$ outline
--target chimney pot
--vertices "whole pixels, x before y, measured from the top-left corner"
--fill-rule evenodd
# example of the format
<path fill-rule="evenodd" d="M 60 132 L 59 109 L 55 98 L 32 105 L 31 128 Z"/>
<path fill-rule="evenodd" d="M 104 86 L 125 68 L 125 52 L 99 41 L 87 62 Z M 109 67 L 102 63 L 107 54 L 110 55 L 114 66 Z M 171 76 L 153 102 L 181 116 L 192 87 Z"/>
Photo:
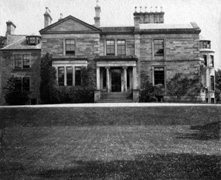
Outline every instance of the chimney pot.
<path fill-rule="evenodd" d="M 44 16 L 44 26 L 46 27 L 50 25 L 52 21 L 52 18 L 50 14 L 49 15 L 50 11 L 47 6 L 46 9 Z"/>

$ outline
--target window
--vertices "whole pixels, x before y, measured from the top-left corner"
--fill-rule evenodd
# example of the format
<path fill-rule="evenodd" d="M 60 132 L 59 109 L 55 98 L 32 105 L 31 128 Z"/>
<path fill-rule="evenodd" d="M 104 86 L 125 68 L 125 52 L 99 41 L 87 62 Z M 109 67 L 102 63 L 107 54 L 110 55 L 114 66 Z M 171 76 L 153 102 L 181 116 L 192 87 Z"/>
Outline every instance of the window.
<path fill-rule="evenodd" d="M 22 59 L 20 54 L 18 54 L 14 55 L 15 68 L 17 69 L 21 69 L 22 67 Z"/>
<path fill-rule="evenodd" d="M 117 40 L 117 54 L 122 56 L 125 55 L 126 55 L 126 41 L 124 40 Z"/>
<path fill-rule="evenodd" d="M 24 55 L 23 56 L 23 68 L 30 68 L 30 55 L 26 54 Z"/>
<path fill-rule="evenodd" d="M 58 67 L 58 85 L 60 86 L 64 86 L 64 67 Z"/>
<path fill-rule="evenodd" d="M 66 69 L 67 75 L 67 86 L 72 86 L 73 84 L 73 67 L 69 66 L 71 67 L 67 67 Z"/>
<path fill-rule="evenodd" d="M 26 40 L 27 45 L 36 45 L 40 43 L 40 37 L 38 36 L 28 36 L 27 35 Z"/>
<path fill-rule="evenodd" d="M 207 65 L 207 55 L 203 55 L 204 63 L 206 67 Z"/>
<path fill-rule="evenodd" d="M 30 78 L 28 77 L 23 77 L 23 79 L 22 86 L 24 91 L 30 91 Z"/>
<path fill-rule="evenodd" d="M 75 55 L 75 40 L 71 39 L 67 39 L 66 41 L 65 39 L 65 51 L 66 55 Z"/>
<path fill-rule="evenodd" d="M 164 40 L 154 40 L 154 56 L 163 56 L 164 54 Z"/>
<path fill-rule="evenodd" d="M 155 67 L 154 70 L 154 85 L 160 84 L 164 85 L 164 67 Z"/>
<path fill-rule="evenodd" d="M 22 91 L 30 91 L 30 77 L 16 77 L 16 88 L 20 89 Z"/>
<path fill-rule="evenodd" d="M 114 40 L 107 40 L 106 43 L 106 55 L 115 55 L 115 44 Z"/>
<path fill-rule="evenodd" d="M 213 68 L 214 66 L 214 56 L 212 55 L 210 55 L 211 63 L 210 63 Z"/>
<path fill-rule="evenodd" d="M 15 69 L 20 69 L 25 68 L 23 69 L 30 68 L 31 64 L 30 66 L 31 59 L 30 61 L 30 55 L 28 54 L 23 54 L 25 55 L 20 54 L 16 54 L 15 53 L 14 58 Z"/>
<path fill-rule="evenodd" d="M 211 90 L 215 90 L 215 84 L 214 80 L 215 82 L 214 76 L 212 76 L 210 77 L 211 83 Z"/>
<path fill-rule="evenodd" d="M 81 84 L 81 67 L 75 67 L 75 86 L 80 86 Z"/>

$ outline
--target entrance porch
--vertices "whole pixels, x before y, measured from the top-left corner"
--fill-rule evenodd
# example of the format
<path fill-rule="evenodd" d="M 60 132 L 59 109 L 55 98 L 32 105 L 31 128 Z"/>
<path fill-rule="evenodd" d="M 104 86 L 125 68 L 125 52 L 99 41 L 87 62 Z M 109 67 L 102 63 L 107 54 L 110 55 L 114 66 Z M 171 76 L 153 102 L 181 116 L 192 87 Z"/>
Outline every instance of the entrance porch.
<path fill-rule="evenodd" d="M 125 61 L 119 60 L 112 60 L 108 59 L 102 60 L 97 60 L 96 65 L 96 78 L 97 90 L 95 93 L 95 102 L 99 102 L 99 100 L 103 97 L 115 97 L 115 103 L 119 96 L 119 102 L 123 100 L 125 100 L 121 98 L 124 97 L 126 93 L 127 95 L 126 99 L 130 98 L 132 102 L 137 102 L 138 100 L 139 95 L 137 81 L 137 59 L 133 58 Z"/>

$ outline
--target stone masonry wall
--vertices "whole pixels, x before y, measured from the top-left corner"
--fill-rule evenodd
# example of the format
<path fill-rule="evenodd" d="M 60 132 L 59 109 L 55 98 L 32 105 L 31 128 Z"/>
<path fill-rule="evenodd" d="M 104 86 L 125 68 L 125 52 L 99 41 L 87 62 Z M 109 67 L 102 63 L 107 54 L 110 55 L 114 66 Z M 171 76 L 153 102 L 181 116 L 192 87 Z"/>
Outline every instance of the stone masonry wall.
<path fill-rule="evenodd" d="M 78 58 L 82 57 L 86 57 L 89 59 L 94 59 L 96 55 L 100 55 L 100 38 L 99 34 L 46 34 L 42 35 L 42 44 L 41 49 L 42 47 L 41 54 L 43 55 L 47 53 L 47 52 L 53 55 L 52 57 L 61 58 L 68 57 L 64 52 L 64 43 L 65 39 L 75 39 L 76 45 L 76 49 L 75 56 L 70 56 L 70 58 L 73 57 Z"/>
<path fill-rule="evenodd" d="M 2 51 L 2 65 L 1 80 L 2 90 L 0 95 L 1 97 L 1 104 L 5 104 L 4 95 L 4 91 L 3 87 L 5 87 L 7 83 L 7 80 L 12 76 L 16 76 L 20 77 L 22 76 L 26 76 L 30 77 L 30 88 L 31 92 L 30 99 L 39 99 L 40 97 L 39 91 L 40 83 L 40 50 L 30 50 L 28 51 Z M 30 54 L 31 56 L 31 68 L 27 69 L 20 69 L 18 70 L 14 68 L 14 58 L 13 54 Z"/>
<path fill-rule="evenodd" d="M 106 40 L 115 40 L 115 43 L 117 43 L 117 40 L 126 40 L 126 56 L 129 56 L 134 55 L 135 51 L 135 44 L 134 46 L 135 42 L 134 37 L 133 35 L 103 35 L 102 37 L 101 35 L 100 46 L 100 54 L 101 56 L 105 56 L 106 54 Z"/>

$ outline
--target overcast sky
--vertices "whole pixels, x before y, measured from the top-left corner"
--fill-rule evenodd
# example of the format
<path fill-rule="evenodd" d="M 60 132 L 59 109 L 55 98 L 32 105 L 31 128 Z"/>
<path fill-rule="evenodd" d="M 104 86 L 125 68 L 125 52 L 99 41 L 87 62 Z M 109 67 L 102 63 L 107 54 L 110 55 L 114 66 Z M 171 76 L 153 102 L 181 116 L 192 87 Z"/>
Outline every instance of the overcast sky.
<path fill-rule="evenodd" d="M 201 29 L 201 35 L 212 41 L 212 49 L 216 50 L 215 59 L 215 64 L 216 68 L 221 68 L 221 0 L 99 0 L 99 4 L 101 7 L 101 26 L 116 26 L 118 25 L 133 26 L 133 17 L 134 7 L 137 6 L 139 11 L 141 5 L 143 10 L 146 5 L 148 10 L 152 6 L 154 10 L 157 5 L 159 10 L 161 5 L 165 14 L 165 24 L 183 24 L 191 22 L 196 22 Z M 43 15 L 45 11 L 45 7 L 47 7 L 51 10 L 51 14 L 53 19 L 52 23 L 56 22 L 59 18 L 61 12 L 64 17 L 71 15 L 84 21 L 90 24 L 94 24 L 94 14 L 95 16 L 94 8 L 96 4 L 96 0 L 0 0 L 0 35 L 5 35 L 6 29 L 6 21 L 11 20 L 16 26 L 16 34 L 39 34 L 39 30 L 43 28 L 44 24 L 44 19 Z"/>

